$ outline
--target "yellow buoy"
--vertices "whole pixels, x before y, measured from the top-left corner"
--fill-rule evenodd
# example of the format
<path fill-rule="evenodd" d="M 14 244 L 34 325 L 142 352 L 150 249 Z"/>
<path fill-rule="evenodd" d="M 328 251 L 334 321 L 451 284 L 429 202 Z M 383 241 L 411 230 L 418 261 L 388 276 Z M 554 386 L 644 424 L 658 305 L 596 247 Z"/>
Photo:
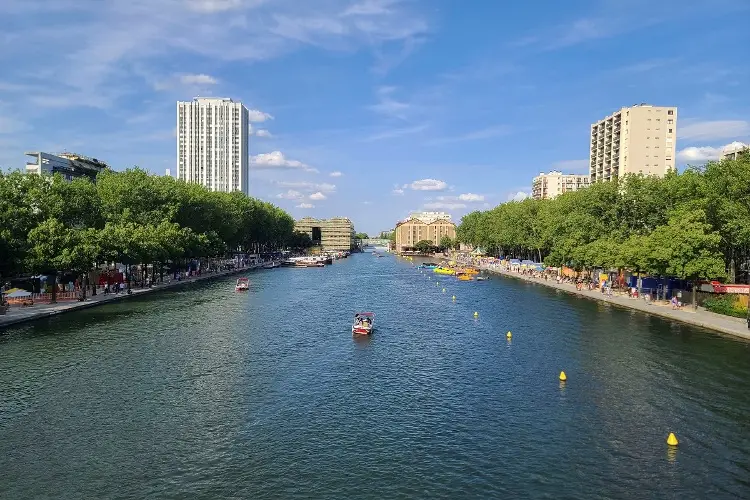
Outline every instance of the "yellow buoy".
<path fill-rule="evenodd" d="M 453 297 L 452 295 L 452 300 L 455 301 L 456 299 L 455 294 Z"/>
<path fill-rule="evenodd" d="M 567 377 L 564 371 L 561 371 L 559 377 L 560 381 L 566 381 L 567 379 Z"/>
<path fill-rule="evenodd" d="M 506 334 L 506 338 L 510 340 L 512 338 L 512 334 L 509 330 Z"/>
<path fill-rule="evenodd" d="M 670 432 L 666 442 L 667 442 L 668 445 L 673 446 L 677 446 L 679 443 L 678 439 L 676 438 L 675 434 Z"/>
<path fill-rule="evenodd" d="M 474 317 L 478 317 L 479 316 L 478 312 L 474 312 Z"/>
<path fill-rule="evenodd" d="M 446 291 L 445 287 L 444 289 L 443 287 L 442 292 L 445 293 Z"/>

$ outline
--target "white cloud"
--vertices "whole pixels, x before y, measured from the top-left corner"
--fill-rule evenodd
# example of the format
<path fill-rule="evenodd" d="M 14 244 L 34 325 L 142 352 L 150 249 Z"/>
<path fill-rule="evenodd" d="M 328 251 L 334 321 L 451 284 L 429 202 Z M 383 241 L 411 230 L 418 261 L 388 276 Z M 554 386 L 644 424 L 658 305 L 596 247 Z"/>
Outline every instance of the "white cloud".
<path fill-rule="evenodd" d="M 363 201 L 362 204 L 365 205 L 372 205 L 372 202 L 370 201 Z"/>
<path fill-rule="evenodd" d="M 299 190 L 310 193 L 318 191 L 325 193 L 331 193 L 336 190 L 336 186 L 328 183 L 317 183 L 301 181 L 280 181 L 276 183 L 279 187 Z"/>
<path fill-rule="evenodd" d="M 301 199 L 303 194 L 298 191 L 290 189 L 286 193 L 282 193 L 277 195 L 277 198 L 295 200 Z"/>
<path fill-rule="evenodd" d="M 441 180 L 432 179 L 424 179 L 415 181 L 408 185 L 412 190 L 423 191 L 441 191 L 447 189 L 448 186 L 447 183 Z"/>
<path fill-rule="evenodd" d="M 689 164 L 704 163 L 708 161 L 717 160 L 721 157 L 721 153 L 726 149 L 737 149 L 746 146 L 741 142 L 735 141 L 722 147 L 712 147 L 708 146 L 694 147 L 688 147 L 681 150 L 677 153 L 677 159 L 679 163 L 684 164 L 684 163 Z"/>
<path fill-rule="evenodd" d="M 308 203 L 301 203 L 298 205 L 296 205 L 296 208 L 306 209 L 310 209 L 315 207 L 315 205 Z"/>
<path fill-rule="evenodd" d="M 268 113 L 258 110 L 254 109 L 250 109 L 248 113 L 248 118 L 250 122 L 258 123 L 263 122 L 274 119 L 274 117 Z"/>
<path fill-rule="evenodd" d="M 321 192 L 315 192 L 309 196 L 309 199 L 315 201 L 319 201 L 327 199 L 327 196 Z"/>
<path fill-rule="evenodd" d="M 578 172 L 588 173 L 589 169 L 589 159 L 581 159 L 579 160 L 567 160 L 555 162 L 552 166 L 552 169 L 566 173 L 580 173 Z"/>
<path fill-rule="evenodd" d="M 392 194 L 397 195 L 403 195 L 404 193 L 404 189 L 397 187 L 392 190 Z"/>
<path fill-rule="evenodd" d="M 204 74 L 184 74 L 179 77 L 180 82 L 185 85 L 213 85 L 218 84 L 218 80 L 210 75 Z"/>
<path fill-rule="evenodd" d="M 342 172 L 338 171 L 334 171 L 330 173 L 329 172 L 329 176 L 334 177 L 340 177 L 344 174 Z"/>
<path fill-rule="evenodd" d="M 485 196 L 483 195 L 476 194 L 472 193 L 464 193 L 466 194 L 461 194 L 457 197 L 460 201 L 471 202 L 481 202 L 485 200 Z"/>
<path fill-rule="evenodd" d="M 259 154 L 251 157 L 251 163 L 255 165 L 257 169 L 277 169 L 300 170 L 308 172 L 317 173 L 317 170 L 299 161 L 286 159 L 281 151 L 276 151 L 269 153 Z"/>
<path fill-rule="evenodd" d="M 505 136 L 513 132 L 513 128 L 507 125 L 499 125 L 495 126 L 489 127 L 454 136 L 438 138 L 429 141 L 429 144 L 440 144 L 460 142 L 480 140 Z"/>
<path fill-rule="evenodd" d="M 714 121 L 693 122 L 683 126 L 677 130 L 680 139 L 705 140 L 705 141 L 727 139 L 750 136 L 750 122 L 743 120 L 718 120 Z"/>
<path fill-rule="evenodd" d="M 400 0 L 364 0 L 354 4 L 347 8 L 341 15 L 344 16 L 362 16 L 381 15 L 388 14 L 392 12 L 389 8 L 391 5 L 395 4 Z"/>
<path fill-rule="evenodd" d="M 511 201 L 522 201 L 525 199 L 530 197 L 531 196 L 527 193 L 522 191 L 519 191 L 514 194 L 512 193 L 508 196 L 508 200 Z"/>
<path fill-rule="evenodd" d="M 254 132 L 254 136 L 265 138 L 272 138 L 273 136 L 268 130 L 262 129 L 260 129 Z"/>
<path fill-rule="evenodd" d="M 424 208 L 430 210 L 449 210 L 462 209 L 467 207 L 467 205 L 463 203 L 447 202 L 432 202 L 424 204 Z"/>

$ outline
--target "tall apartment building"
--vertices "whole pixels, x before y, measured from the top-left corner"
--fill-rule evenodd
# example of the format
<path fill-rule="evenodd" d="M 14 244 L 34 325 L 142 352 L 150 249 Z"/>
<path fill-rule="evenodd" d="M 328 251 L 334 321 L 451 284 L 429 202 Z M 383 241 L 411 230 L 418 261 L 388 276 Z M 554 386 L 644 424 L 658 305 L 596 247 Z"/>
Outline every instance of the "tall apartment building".
<path fill-rule="evenodd" d="M 421 212 L 413 214 L 407 219 L 399 222 L 395 229 L 395 252 L 400 253 L 413 250 L 415 245 L 420 241 L 425 240 L 431 241 L 433 245 L 438 246 L 442 238 L 447 236 L 452 239 L 456 239 L 456 225 L 450 221 L 450 215 L 440 212 Z"/>
<path fill-rule="evenodd" d="M 239 102 L 235 102 L 228 98 L 195 98 L 194 101 L 177 102 L 177 179 L 200 184 L 213 191 L 225 192 L 240 191 L 248 195 L 249 158 L 248 153 L 249 122 L 248 117 L 248 109 Z"/>
<path fill-rule="evenodd" d="M 563 193 L 570 191 L 575 191 L 589 186 L 589 175 L 564 174 L 559 171 L 552 171 L 546 174 L 542 173 L 532 179 L 532 197 L 537 200 L 544 199 L 552 199 Z"/>
<path fill-rule="evenodd" d="M 624 107 L 613 114 L 591 125 L 590 146 L 590 179 L 591 183 L 611 180 L 629 174 L 638 174 L 662 176 L 675 168 L 677 125 L 677 107 L 659 107 L 646 104 L 640 104 L 630 107 Z"/>
<path fill-rule="evenodd" d="M 329 219 L 317 219 L 310 217 L 305 217 L 295 222 L 294 230 L 300 232 L 308 234 L 311 237 L 313 244 L 321 246 L 324 250 L 331 251 L 350 251 L 354 249 L 355 245 L 355 232 L 354 225 L 350 219 L 342 217 L 336 217 Z"/>
<path fill-rule="evenodd" d="M 106 163 L 100 160 L 69 152 L 54 154 L 42 152 L 26 152 L 25 154 L 33 158 L 33 162 L 26 162 L 26 174 L 45 175 L 53 175 L 57 173 L 61 174 L 65 179 L 69 181 L 75 178 L 85 177 L 95 180 L 98 173 L 110 168 Z"/>

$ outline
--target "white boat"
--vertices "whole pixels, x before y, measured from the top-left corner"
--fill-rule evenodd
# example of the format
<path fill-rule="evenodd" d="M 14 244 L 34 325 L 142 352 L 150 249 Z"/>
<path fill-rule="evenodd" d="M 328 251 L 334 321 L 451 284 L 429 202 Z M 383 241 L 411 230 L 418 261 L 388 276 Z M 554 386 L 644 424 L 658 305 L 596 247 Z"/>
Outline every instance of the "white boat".
<path fill-rule="evenodd" d="M 238 278 L 236 283 L 235 290 L 236 291 L 248 291 L 249 289 L 249 279 L 245 277 L 241 278 Z"/>
<path fill-rule="evenodd" d="M 375 314 L 372 312 L 360 312 L 355 314 L 354 321 L 352 327 L 352 334 L 358 334 L 367 335 L 371 334 L 374 328 L 374 320 Z"/>

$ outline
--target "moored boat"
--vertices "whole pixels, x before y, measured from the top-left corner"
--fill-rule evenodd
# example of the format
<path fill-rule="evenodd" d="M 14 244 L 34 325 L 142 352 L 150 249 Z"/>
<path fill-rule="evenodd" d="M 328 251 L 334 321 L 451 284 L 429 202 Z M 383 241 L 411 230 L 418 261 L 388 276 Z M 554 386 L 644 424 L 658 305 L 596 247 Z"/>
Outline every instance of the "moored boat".
<path fill-rule="evenodd" d="M 236 283 L 235 290 L 236 291 L 248 291 L 249 289 L 249 279 L 245 277 L 241 278 L 238 278 Z"/>
<path fill-rule="evenodd" d="M 352 326 L 352 333 L 355 334 L 369 335 L 373 331 L 374 327 L 374 320 L 375 314 L 372 312 L 360 312 L 355 314 L 354 319 Z"/>

